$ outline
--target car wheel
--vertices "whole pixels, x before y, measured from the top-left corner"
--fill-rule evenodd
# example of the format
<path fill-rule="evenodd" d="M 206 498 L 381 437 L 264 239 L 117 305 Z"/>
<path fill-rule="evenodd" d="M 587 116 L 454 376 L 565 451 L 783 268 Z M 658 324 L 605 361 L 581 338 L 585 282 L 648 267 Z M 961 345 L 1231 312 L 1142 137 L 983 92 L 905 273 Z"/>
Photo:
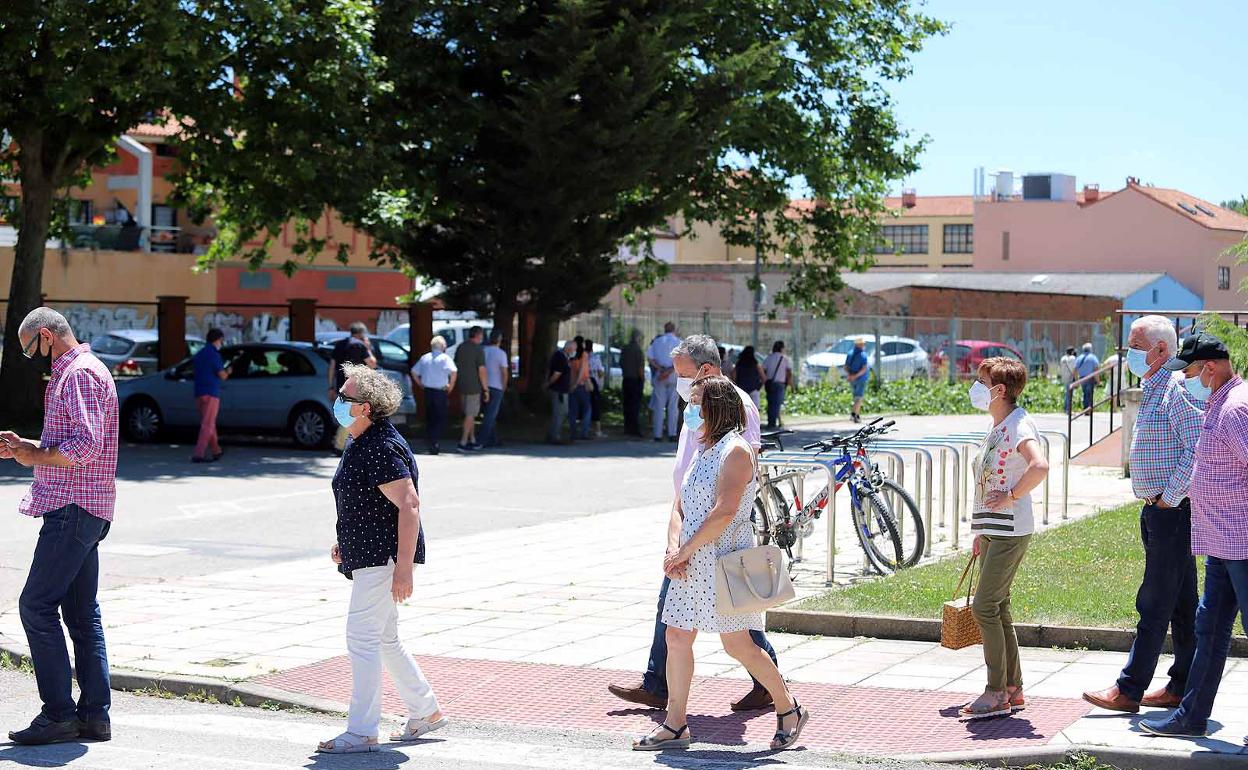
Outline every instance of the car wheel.
<path fill-rule="evenodd" d="M 163 426 L 163 418 L 157 404 L 149 398 L 135 398 L 127 402 L 123 411 L 121 423 L 126 437 L 133 442 L 145 443 L 154 441 L 159 435 Z"/>
<path fill-rule="evenodd" d="M 331 441 L 334 434 L 331 428 L 330 417 L 323 408 L 313 405 L 301 405 L 293 413 L 290 422 L 290 429 L 292 437 L 299 447 L 309 449 L 325 447 Z"/>

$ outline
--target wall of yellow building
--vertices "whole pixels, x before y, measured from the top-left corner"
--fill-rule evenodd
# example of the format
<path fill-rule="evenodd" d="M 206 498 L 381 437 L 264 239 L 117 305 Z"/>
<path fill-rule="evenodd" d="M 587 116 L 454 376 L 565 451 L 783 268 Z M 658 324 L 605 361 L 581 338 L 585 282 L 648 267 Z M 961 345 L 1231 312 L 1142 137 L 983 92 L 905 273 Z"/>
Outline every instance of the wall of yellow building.
<path fill-rule="evenodd" d="M 216 302 L 216 277 L 214 273 L 198 274 L 193 272 L 196 257 L 188 254 L 176 254 L 51 248 L 46 251 L 43 275 L 43 293 L 52 300 L 78 300 L 96 303 L 125 304 L 154 302 L 156 295 L 179 295 L 189 297 L 190 302 Z M 14 257 L 13 247 L 0 248 L 0 298 L 8 296 Z"/>

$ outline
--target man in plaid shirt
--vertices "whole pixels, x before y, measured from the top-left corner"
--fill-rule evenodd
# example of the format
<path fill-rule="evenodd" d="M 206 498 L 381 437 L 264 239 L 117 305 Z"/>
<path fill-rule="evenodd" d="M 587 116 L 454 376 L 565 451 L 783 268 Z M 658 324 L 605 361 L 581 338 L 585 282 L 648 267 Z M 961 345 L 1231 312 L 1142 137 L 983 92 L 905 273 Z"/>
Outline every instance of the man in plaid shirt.
<path fill-rule="evenodd" d="M 1177 351 L 1177 337 L 1173 324 L 1164 317 L 1153 315 L 1140 318 L 1132 324 L 1128 339 L 1127 366 L 1141 381 L 1143 397 L 1135 423 L 1130 455 L 1130 473 L 1135 495 L 1144 502 L 1139 522 L 1145 553 L 1145 571 L 1137 594 L 1138 630 L 1126 664 L 1115 686 L 1096 692 L 1085 692 L 1083 698 L 1100 708 L 1135 714 L 1141 707 L 1175 708 L 1184 693 L 1196 643 L 1194 626 L 1198 600 L 1196 563 L 1191 550 L 1191 506 L 1187 497 L 1202 420 L 1202 405 L 1183 386 L 1183 377 L 1163 367 Z M 1175 657 L 1166 686 L 1151 693 L 1144 692 L 1151 682 L 1169 629 L 1172 635 Z"/>
<path fill-rule="evenodd" d="M 1186 372 L 1185 387 L 1199 398 L 1208 398 L 1191 488 L 1193 554 L 1206 556 L 1205 587 L 1195 621 L 1197 646 L 1181 705 L 1167 717 L 1139 722 L 1141 729 L 1151 734 L 1173 737 L 1205 737 L 1208 720 L 1221 682 L 1237 613 L 1248 613 L 1248 386 L 1234 373 L 1226 345 L 1207 333 L 1199 332 L 1188 338 L 1178 356 L 1165 367 Z"/>
<path fill-rule="evenodd" d="M 97 594 L 99 566 L 98 543 L 106 537 L 114 514 L 118 437 L 118 406 L 115 385 L 107 367 L 92 354 L 88 345 L 79 343 L 63 315 L 43 306 L 29 313 L 17 332 L 26 358 L 51 361 L 51 377 L 46 389 L 44 427 L 38 443 L 8 431 L 0 432 L 0 459 L 11 459 L 34 470 L 34 482 L 19 506 L 19 512 L 42 521 L 27 581 L 19 599 L 19 612 L 27 637 L 43 708 L 27 729 L 8 733 L 11 740 L 26 745 L 81 740 L 110 740 L 110 677 Z M 76 671 L 81 695 L 76 705 L 71 694 L 72 675 L 59 612 L 74 644 Z"/>

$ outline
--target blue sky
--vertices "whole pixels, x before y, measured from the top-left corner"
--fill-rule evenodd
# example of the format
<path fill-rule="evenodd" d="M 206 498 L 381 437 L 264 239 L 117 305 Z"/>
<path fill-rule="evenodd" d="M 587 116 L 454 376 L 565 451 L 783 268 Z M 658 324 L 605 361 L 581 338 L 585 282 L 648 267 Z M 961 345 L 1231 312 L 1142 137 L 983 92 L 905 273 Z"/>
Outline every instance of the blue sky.
<path fill-rule="evenodd" d="M 922 194 L 971 194 L 973 168 L 1071 173 L 1079 186 L 1094 181 L 1104 190 L 1120 189 L 1129 174 L 1160 187 L 1176 188 L 1215 202 L 1248 193 L 1248 80 L 1243 73 L 1243 49 L 1248 36 L 1248 3 L 1241 0 L 1050 0 L 1040 3 L 981 0 L 930 0 L 924 12 L 954 25 L 947 36 L 931 40 L 915 58 L 912 78 L 889 87 L 896 100 L 899 119 L 913 134 L 930 136 L 920 171 L 904 182 Z"/>

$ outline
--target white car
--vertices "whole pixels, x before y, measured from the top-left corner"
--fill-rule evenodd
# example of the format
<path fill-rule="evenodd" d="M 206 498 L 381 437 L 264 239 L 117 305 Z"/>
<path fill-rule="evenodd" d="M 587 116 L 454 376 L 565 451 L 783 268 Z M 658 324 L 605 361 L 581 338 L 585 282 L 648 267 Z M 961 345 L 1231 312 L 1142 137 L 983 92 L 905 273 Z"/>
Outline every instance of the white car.
<path fill-rule="evenodd" d="M 443 336 L 447 342 L 448 352 L 453 355 L 456 347 L 467 338 L 468 331 L 473 327 L 478 326 L 482 328 L 486 339 L 493 329 L 492 321 L 480 319 L 478 320 L 461 320 L 447 321 L 435 320 L 432 325 L 433 334 Z M 409 324 L 405 323 L 397 326 L 386 334 L 384 338 L 402 345 L 406 347 L 409 343 Z"/>
<path fill-rule="evenodd" d="M 807 384 L 844 378 L 844 364 L 858 337 L 866 340 L 865 352 L 872 367 L 878 366 L 881 379 L 885 381 L 926 377 L 931 373 L 928 354 L 916 340 L 897 336 L 880 336 L 880 361 L 876 362 L 875 339 L 873 334 L 846 336 L 821 352 L 810 355 L 805 359 L 802 369 L 802 381 Z"/>

